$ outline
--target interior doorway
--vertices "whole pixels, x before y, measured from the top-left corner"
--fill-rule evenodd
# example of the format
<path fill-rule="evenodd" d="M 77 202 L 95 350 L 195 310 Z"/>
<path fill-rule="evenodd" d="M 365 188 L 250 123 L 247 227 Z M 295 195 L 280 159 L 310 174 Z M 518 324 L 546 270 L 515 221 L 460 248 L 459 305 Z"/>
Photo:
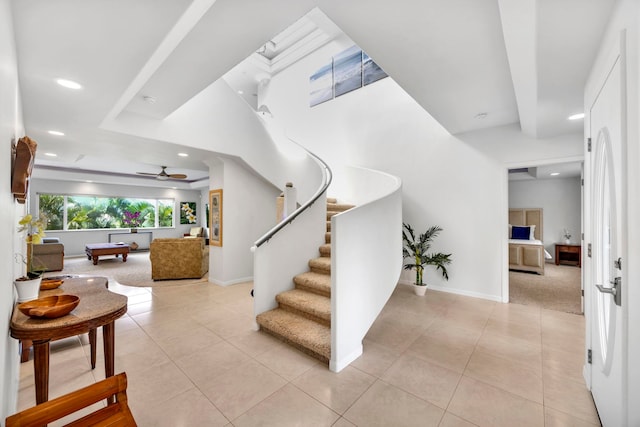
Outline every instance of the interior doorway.
<path fill-rule="evenodd" d="M 508 190 L 508 208 L 513 209 L 540 209 L 542 213 L 538 227 L 542 229 L 534 239 L 532 230 L 530 239 L 523 239 L 522 232 L 519 236 L 510 235 L 509 253 L 507 258 L 508 268 L 508 302 L 537 306 L 547 309 L 577 314 L 583 313 L 581 255 L 582 257 L 582 208 L 583 204 L 582 161 L 575 161 L 522 167 L 509 170 L 507 186 Z M 540 264 L 542 268 L 526 267 L 523 263 L 530 265 Z M 517 246 L 524 248 L 525 252 L 518 252 Z M 540 244 L 543 249 L 535 248 L 535 244 Z M 532 227 L 534 220 L 531 224 L 517 224 Z M 515 241 L 510 237 L 519 237 Z M 513 261 L 517 257 L 521 258 L 517 261 Z M 512 233 L 513 227 L 508 228 Z"/>

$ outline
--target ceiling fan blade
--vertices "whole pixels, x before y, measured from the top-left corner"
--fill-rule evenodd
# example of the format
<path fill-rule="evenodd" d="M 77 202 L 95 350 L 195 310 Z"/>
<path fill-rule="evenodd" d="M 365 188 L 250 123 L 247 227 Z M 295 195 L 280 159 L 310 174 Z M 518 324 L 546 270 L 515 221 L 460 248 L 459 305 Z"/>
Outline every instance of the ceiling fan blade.
<path fill-rule="evenodd" d="M 171 178 L 178 179 L 183 179 L 187 178 L 187 175 L 183 174 L 169 174 L 167 175 Z"/>
<path fill-rule="evenodd" d="M 159 174 L 154 173 L 138 172 L 135 173 L 137 174 L 144 175 L 152 176 L 156 176 Z"/>

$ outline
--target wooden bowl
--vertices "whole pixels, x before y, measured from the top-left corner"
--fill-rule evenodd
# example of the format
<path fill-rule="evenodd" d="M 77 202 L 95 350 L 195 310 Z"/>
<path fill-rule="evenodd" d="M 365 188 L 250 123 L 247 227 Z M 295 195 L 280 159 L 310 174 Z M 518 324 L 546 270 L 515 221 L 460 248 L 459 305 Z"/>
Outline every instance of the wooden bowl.
<path fill-rule="evenodd" d="M 80 298 L 77 296 L 64 294 L 62 295 L 50 296 L 23 303 L 18 305 L 18 309 L 27 316 L 33 317 L 56 318 L 66 315 L 72 311 L 79 304 Z"/>
<path fill-rule="evenodd" d="M 41 282 L 40 289 L 41 290 L 48 290 L 55 289 L 62 285 L 62 283 L 65 281 L 60 279 L 55 279 L 43 278 Z"/>

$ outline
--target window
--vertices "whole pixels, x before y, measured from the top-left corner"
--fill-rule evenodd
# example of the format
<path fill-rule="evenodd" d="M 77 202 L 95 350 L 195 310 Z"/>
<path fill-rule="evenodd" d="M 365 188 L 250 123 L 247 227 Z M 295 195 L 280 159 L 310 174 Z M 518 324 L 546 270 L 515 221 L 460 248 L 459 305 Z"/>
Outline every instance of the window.
<path fill-rule="evenodd" d="M 47 230 L 75 230 L 98 229 L 127 228 L 146 228 L 173 227 L 174 199 L 143 199 L 73 195 L 61 195 L 39 194 L 39 212 L 48 218 Z"/>

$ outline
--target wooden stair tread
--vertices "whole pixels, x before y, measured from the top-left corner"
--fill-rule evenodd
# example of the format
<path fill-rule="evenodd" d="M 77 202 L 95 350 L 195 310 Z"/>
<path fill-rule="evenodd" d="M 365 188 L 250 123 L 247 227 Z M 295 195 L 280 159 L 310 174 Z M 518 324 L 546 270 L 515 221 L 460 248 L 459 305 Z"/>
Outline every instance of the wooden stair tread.
<path fill-rule="evenodd" d="M 294 345 L 303 351 L 326 362 L 330 361 L 331 355 L 331 328 L 293 313 L 288 312 L 279 308 L 277 308 L 257 315 L 256 320 L 262 329 Z"/>
<path fill-rule="evenodd" d="M 337 212 L 342 212 L 346 211 L 355 207 L 355 205 L 339 203 L 328 203 L 327 205 L 327 209 L 328 211 Z"/>
<path fill-rule="evenodd" d="M 322 257 L 330 257 L 331 255 L 331 244 L 324 244 L 319 247 L 319 253 L 320 253 Z"/>

